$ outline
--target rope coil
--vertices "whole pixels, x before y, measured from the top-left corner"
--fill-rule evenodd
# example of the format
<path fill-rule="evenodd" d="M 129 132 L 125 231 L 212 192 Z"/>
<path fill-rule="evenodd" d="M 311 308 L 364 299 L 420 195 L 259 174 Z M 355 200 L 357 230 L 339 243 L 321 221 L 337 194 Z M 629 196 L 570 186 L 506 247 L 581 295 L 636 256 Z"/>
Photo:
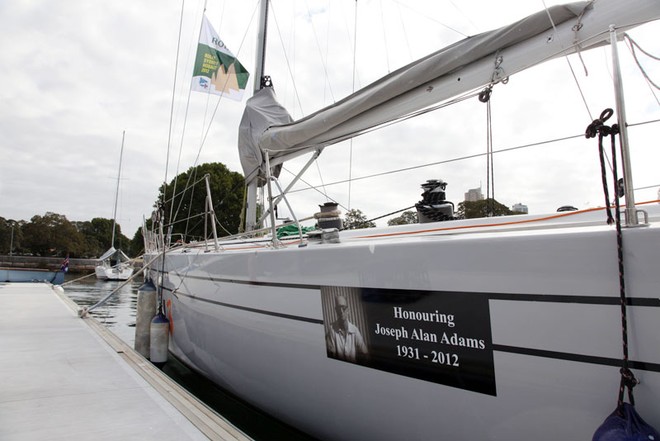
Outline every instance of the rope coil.
<path fill-rule="evenodd" d="M 618 125 L 608 126 L 604 123 L 613 115 L 613 111 L 610 107 L 602 111 L 599 118 L 595 119 L 586 129 L 585 134 L 585 138 L 593 138 L 598 135 L 599 156 L 601 168 L 601 173 L 603 189 L 605 200 L 605 207 L 607 215 L 607 223 L 610 225 L 615 222 L 614 218 L 612 214 L 610 201 L 605 160 L 605 154 L 603 146 L 603 138 L 607 136 L 611 136 L 613 161 L 613 171 L 616 175 L 616 162 L 615 139 L 615 135 L 619 133 Z"/>

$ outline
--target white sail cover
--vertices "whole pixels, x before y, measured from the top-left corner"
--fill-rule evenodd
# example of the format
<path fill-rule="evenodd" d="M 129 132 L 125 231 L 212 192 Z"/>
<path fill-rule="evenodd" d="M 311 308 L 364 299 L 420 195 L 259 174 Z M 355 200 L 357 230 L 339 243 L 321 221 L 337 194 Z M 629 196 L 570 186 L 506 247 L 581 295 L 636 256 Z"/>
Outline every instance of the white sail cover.
<path fill-rule="evenodd" d="M 239 130 L 239 150 L 244 173 L 248 182 L 266 173 L 263 152 L 268 151 L 272 167 L 312 150 L 316 150 L 354 136 L 366 130 L 400 118 L 463 93 L 494 83 L 510 75 L 555 57 L 603 44 L 609 37 L 609 26 L 614 23 L 619 30 L 660 18 L 660 2 L 656 0 L 641 0 L 630 3 L 618 0 L 601 0 L 594 2 L 579 2 L 551 7 L 505 27 L 467 38 L 403 67 L 336 103 L 293 123 L 289 114 L 276 100 L 273 90 L 268 87 L 259 91 L 248 101 Z M 498 57 L 502 61 L 495 67 Z"/>
<path fill-rule="evenodd" d="M 118 251 L 113 247 L 112 247 L 106 251 L 98 260 L 100 260 L 102 261 L 107 259 L 113 256 Z"/>
<path fill-rule="evenodd" d="M 261 134 L 270 127 L 274 125 L 283 125 L 293 122 L 292 118 L 285 108 L 278 103 L 273 88 L 267 87 L 256 92 L 247 102 L 239 128 L 239 154 L 245 177 L 248 182 L 255 178 L 260 170 L 264 159 L 260 145 Z"/>
<path fill-rule="evenodd" d="M 131 260 L 122 250 L 118 250 L 113 247 L 112 247 L 106 251 L 98 260 L 103 261 L 111 258 L 115 258 L 120 261 L 123 262 L 129 261 Z"/>

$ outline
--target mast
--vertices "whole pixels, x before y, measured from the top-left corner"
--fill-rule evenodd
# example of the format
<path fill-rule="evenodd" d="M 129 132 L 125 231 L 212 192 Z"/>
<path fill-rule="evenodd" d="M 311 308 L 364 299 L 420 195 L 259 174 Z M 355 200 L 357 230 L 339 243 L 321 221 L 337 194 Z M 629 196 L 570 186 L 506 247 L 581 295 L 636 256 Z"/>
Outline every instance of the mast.
<path fill-rule="evenodd" d="M 257 93 L 264 85 L 266 81 L 264 75 L 266 51 L 267 30 L 268 8 L 268 0 L 261 0 L 260 7 L 260 13 L 256 56 L 254 84 L 254 93 Z M 256 216 L 257 210 L 257 200 L 258 180 L 254 179 L 248 184 L 247 191 L 246 226 L 246 231 L 250 231 L 257 228 Z"/>
<path fill-rule="evenodd" d="M 112 235 L 111 246 L 114 247 L 115 232 L 116 222 L 116 217 L 118 198 L 120 182 L 121 172 L 121 168 L 125 136 L 125 129 L 122 135 L 122 141 L 120 153 L 119 167 L 117 180 L 116 193 L 113 214 L 113 222 Z"/>
<path fill-rule="evenodd" d="M 255 93 L 264 87 L 264 76 L 266 52 L 267 31 L 268 19 L 268 0 L 261 0 L 260 7 L 260 13 L 258 33 L 255 69 L 254 88 Z"/>
<path fill-rule="evenodd" d="M 630 158 L 626 113 L 622 79 L 620 67 L 617 43 L 618 44 L 617 33 L 614 25 L 610 25 L 610 35 L 612 52 L 613 74 L 613 79 L 619 129 L 620 146 L 622 159 L 624 186 L 624 190 L 626 206 L 625 211 L 626 226 L 637 226 L 639 223 L 635 206 L 631 163 Z"/>

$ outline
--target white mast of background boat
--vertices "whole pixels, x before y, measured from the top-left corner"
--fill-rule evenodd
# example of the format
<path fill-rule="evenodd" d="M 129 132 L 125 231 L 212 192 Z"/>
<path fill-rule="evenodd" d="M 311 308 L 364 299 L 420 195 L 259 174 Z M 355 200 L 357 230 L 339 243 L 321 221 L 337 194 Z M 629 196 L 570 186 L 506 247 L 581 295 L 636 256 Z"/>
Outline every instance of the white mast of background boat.
<path fill-rule="evenodd" d="M 98 259 L 102 262 L 94 268 L 97 279 L 104 280 L 126 280 L 133 274 L 133 269 L 130 263 L 130 258 L 121 250 L 114 247 L 116 228 L 116 218 L 120 184 L 123 153 L 125 137 L 125 131 L 123 131 L 118 171 L 116 191 L 113 213 L 113 226 L 112 230 L 111 247 Z M 117 265 L 112 266 L 112 258 L 116 256 Z"/>
<path fill-rule="evenodd" d="M 116 217 L 118 200 L 120 183 L 121 175 L 121 170 L 123 154 L 124 145 L 125 137 L 125 131 L 123 131 L 122 138 L 122 142 L 120 152 L 119 164 L 118 171 L 116 191 L 114 206 L 113 213 L 113 225 L 112 232 L 111 247 L 114 247 L 115 234 L 116 228 Z"/>

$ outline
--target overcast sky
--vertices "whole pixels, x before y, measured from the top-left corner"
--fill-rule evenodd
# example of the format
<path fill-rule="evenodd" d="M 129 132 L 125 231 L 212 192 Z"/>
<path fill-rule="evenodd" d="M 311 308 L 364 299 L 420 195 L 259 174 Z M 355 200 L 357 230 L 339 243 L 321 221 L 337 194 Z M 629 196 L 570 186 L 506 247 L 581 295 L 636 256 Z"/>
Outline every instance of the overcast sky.
<path fill-rule="evenodd" d="M 243 104 L 195 92 L 187 96 L 204 1 L 186 0 L 178 65 L 176 61 L 181 3 L 150 0 L 80 1 L 0 1 L 0 217 L 22 221 L 52 211 L 77 222 L 112 216 L 123 130 L 126 134 L 117 218 L 125 235 L 132 237 L 145 215 L 149 216 L 160 184 L 197 163 L 220 161 L 235 171 L 241 171 L 236 144 Z M 271 74 L 280 100 L 296 118 L 316 111 L 401 66 L 464 37 L 505 25 L 544 8 L 543 1 L 529 0 L 498 2 L 479 0 L 381 0 L 276 0 L 272 5 L 266 73 Z M 486 185 L 486 159 L 482 155 L 461 162 L 449 160 L 486 152 L 486 107 L 475 99 L 353 140 L 352 148 L 346 143 L 327 149 L 303 178 L 348 208 L 359 208 L 370 218 L 410 206 L 420 199 L 420 184 L 435 177 L 449 182 L 447 199 L 459 203 L 468 189 Z M 579 88 L 564 57 L 512 77 L 507 85 L 497 85 L 492 97 L 493 147 L 497 150 L 580 134 L 605 107 L 613 107 L 608 48 L 582 54 L 589 76 L 577 57 L 569 57 Z M 596 141 L 576 139 L 494 155 L 495 198 L 506 205 L 526 203 L 531 213 L 552 212 L 566 203 L 582 209 L 603 204 Z M 208 0 L 207 16 L 229 49 L 253 72 L 256 29 L 256 0 L 234 1 Z M 651 187 L 636 193 L 637 201 L 658 198 L 658 123 L 630 129 L 635 187 Z M 660 104 L 633 63 L 628 49 L 620 44 L 630 124 L 660 119 Z M 299 217 L 310 216 L 327 200 L 320 192 L 311 190 L 295 192 L 289 199 Z M 660 23 L 651 23 L 629 32 L 645 50 L 660 56 Z M 656 83 L 660 83 L 660 66 L 644 56 L 645 69 Z M 404 169 L 413 170 L 329 186 L 334 182 Z M 299 160 L 284 166 L 292 172 L 301 166 Z M 285 170 L 281 177 L 284 187 L 292 176 Z"/>

